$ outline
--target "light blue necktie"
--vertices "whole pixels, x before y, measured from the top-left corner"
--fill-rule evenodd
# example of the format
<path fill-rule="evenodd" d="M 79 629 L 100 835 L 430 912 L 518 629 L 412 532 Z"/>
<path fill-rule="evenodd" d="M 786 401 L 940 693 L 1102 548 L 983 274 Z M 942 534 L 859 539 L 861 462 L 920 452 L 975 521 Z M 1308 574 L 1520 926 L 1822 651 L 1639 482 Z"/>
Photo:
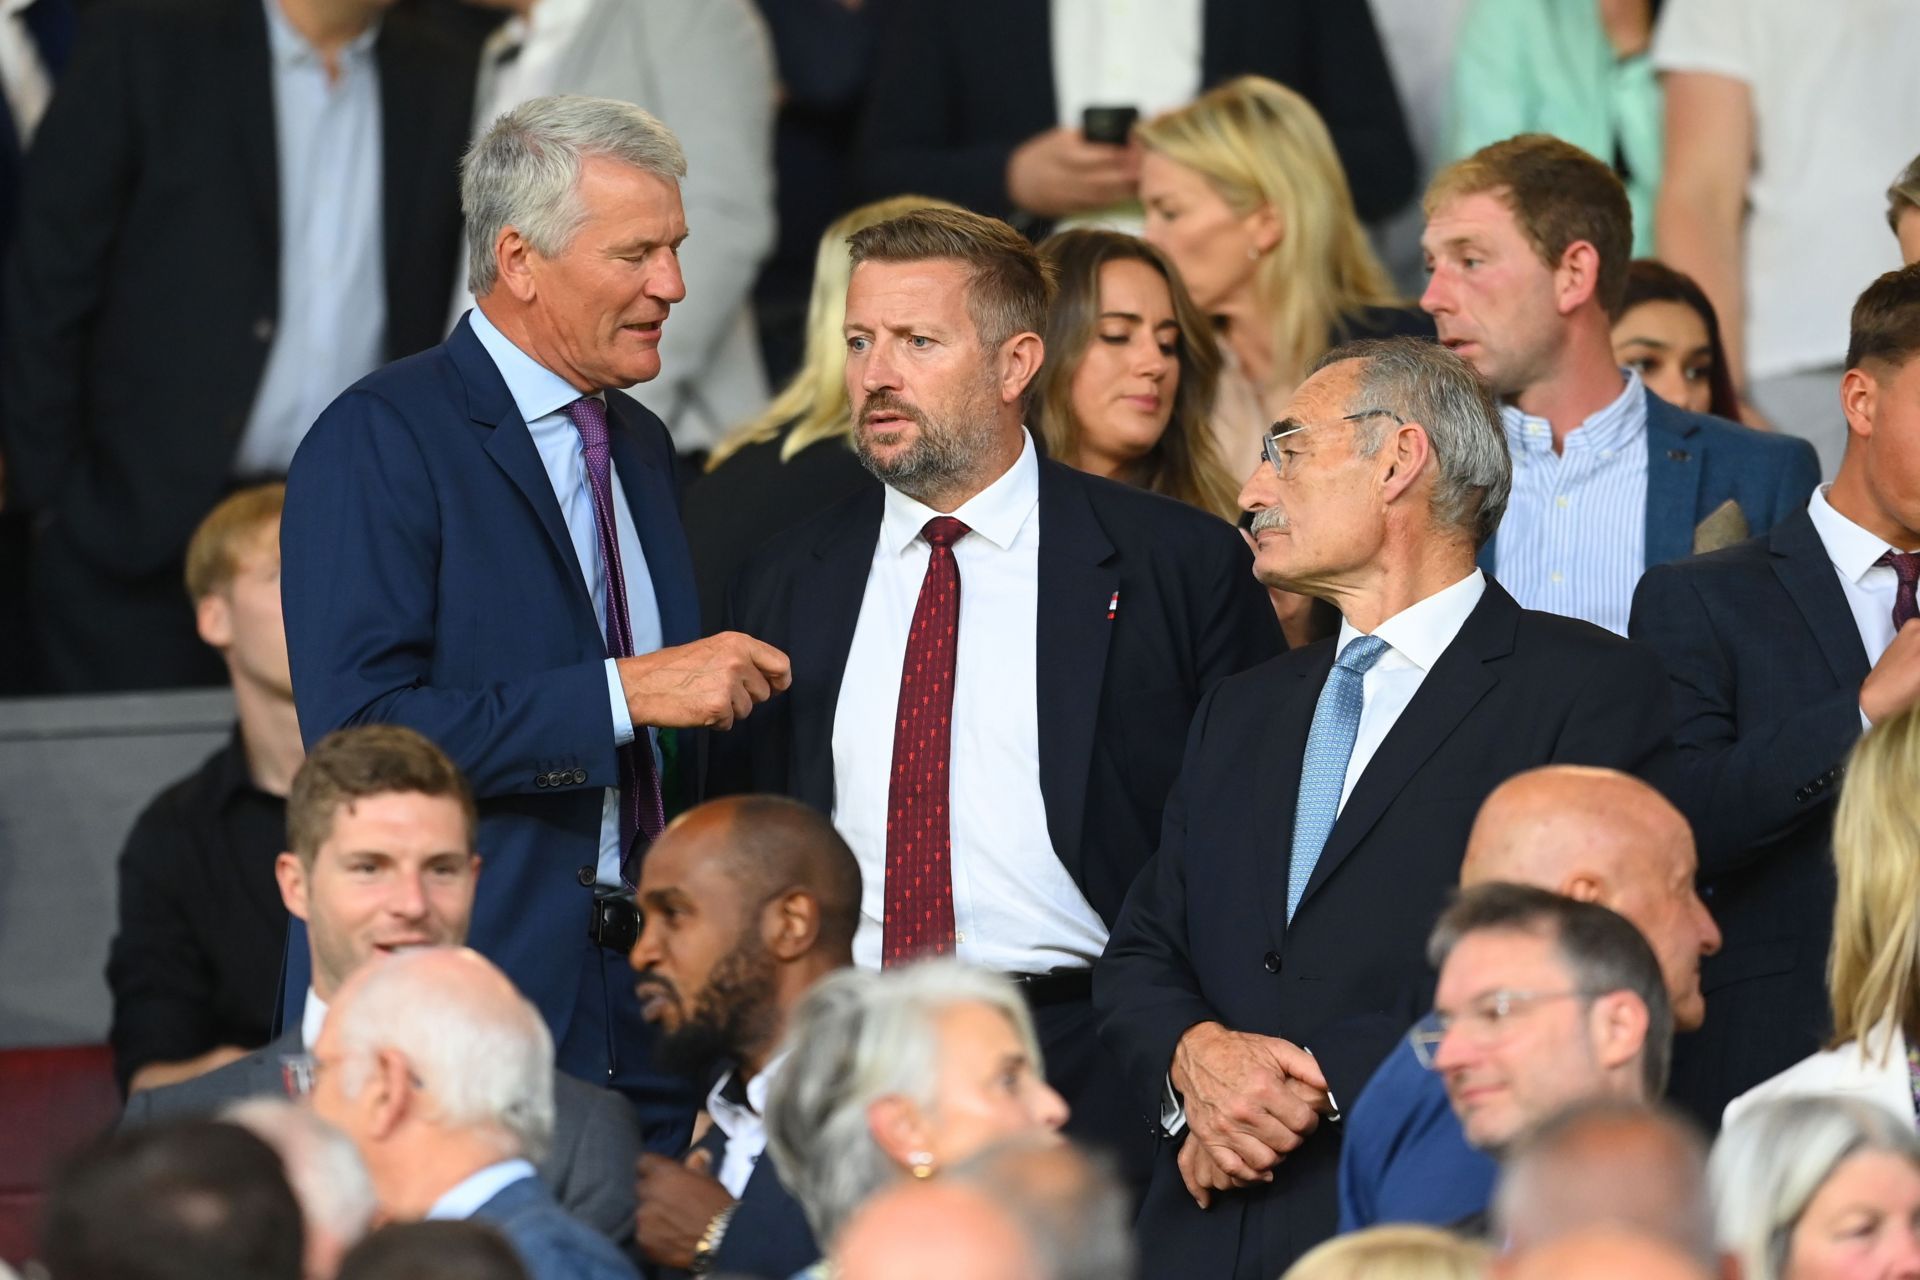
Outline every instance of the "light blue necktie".
<path fill-rule="evenodd" d="M 1340 799 L 1363 708 L 1364 675 L 1390 647 L 1384 640 L 1362 635 L 1349 642 L 1339 654 L 1318 698 L 1305 750 L 1296 805 L 1288 878 L 1287 919 L 1290 923 L 1338 815 Z"/>

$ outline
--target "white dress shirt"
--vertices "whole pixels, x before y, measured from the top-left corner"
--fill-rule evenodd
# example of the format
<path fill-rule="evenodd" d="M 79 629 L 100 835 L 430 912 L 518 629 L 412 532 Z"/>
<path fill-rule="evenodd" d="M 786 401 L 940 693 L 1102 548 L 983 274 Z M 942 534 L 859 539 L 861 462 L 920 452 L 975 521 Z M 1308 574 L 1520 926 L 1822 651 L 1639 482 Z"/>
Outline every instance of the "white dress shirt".
<path fill-rule="evenodd" d="M 581 437 L 564 408 L 581 397 L 579 391 L 510 342 L 476 306 L 472 311 L 472 329 L 501 374 L 527 427 L 552 485 L 603 635 L 607 601 L 606 577 Z M 610 476 L 616 534 L 628 604 L 634 654 L 643 655 L 660 649 L 664 641 L 657 599 L 617 466 L 611 466 Z M 618 788 L 605 789 L 597 870 L 598 883 L 610 886 L 621 884 Z M 606 659 L 605 667 L 616 746 L 633 742 L 635 733 L 614 657 Z M 663 767 L 653 729 L 649 729 L 657 770 Z"/>
<path fill-rule="evenodd" d="M 319 998 L 310 985 L 306 993 L 301 1024 L 303 1047 L 307 1053 L 311 1053 L 317 1041 L 328 1013 L 328 1005 Z"/>
<path fill-rule="evenodd" d="M 0 0 L 0 91 L 4 92 L 20 151 L 26 151 L 51 98 L 52 78 L 26 20 L 26 12 L 36 0 Z"/>
<path fill-rule="evenodd" d="M 958 957 L 1002 972 L 1039 973 L 1090 966 L 1104 948 L 1108 931 L 1061 862 L 1051 843 L 1039 777 L 1037 669 L 1039 462 L 1029 435 L 1019 458 L 1006 473 L 951 514 L 973 530 L 952 546 L 961 582 L 949 773 L 952 888 Z M 908 634 L 931 555 L 920 530 L 940 513 L 888 487 L 879 535 L 840 690 L 833 730 L 835 793 L 833 820 L 859 859 L 863 881 L 861 920 L 854 944 L 855 962 L 868 967 L 880 966 L 885 897 L 886 833 L 895 718 Z"/>
<path fill-rule="evenodd" d="M 534 1166 L 524 1159 L 515 1158 L 489 1165 L 470 1175 L 443 1194 L 424 1215 L 427 1220 L 465 1220 L 505 1188 L 524 1179 L 537 1176 Z"/>
<path fill-rule="evenodd" d="M 1828 485 L 1816 489 L 1809 500 L 1808 514 L 1838 576 L 1870 666 L 1879 660 L 1895 637 L 1892 615 L 1899 578 L 1891 567 L 1875 564 L 1883 554 L 1899 550 L 1836 511 L 1827 498 Z M 1870 724 L 1862 711 L 1863 730 Z"/>
<path fill-rule="evenodd" d="M 736 1201 L 740 1199 L 765 1149 L 767 1140 L 764 1121 L 768 1093 L 787 1057 L 785 1052 L 770 1060 L 746 1085 L 744 1103 L 731 1096 L 739 1092 L 734 1086 L 735 1073 L 729 1072 L 716 1082 L 708 1096 L 706 1108 L 711 1121 L 727 1138 L 720 1167 L 712 1173 Z"/>

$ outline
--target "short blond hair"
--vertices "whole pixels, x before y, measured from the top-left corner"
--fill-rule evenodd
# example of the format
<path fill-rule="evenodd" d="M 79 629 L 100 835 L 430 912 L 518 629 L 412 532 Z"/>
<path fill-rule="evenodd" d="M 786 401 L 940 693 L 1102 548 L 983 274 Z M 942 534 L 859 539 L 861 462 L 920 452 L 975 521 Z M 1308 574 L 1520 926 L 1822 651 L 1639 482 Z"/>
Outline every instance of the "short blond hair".
<path fill-rule="evenodd" d="M 1920 711 L 1911 708 L 1874 726 L 1852 750 L 1834 824 L 1832 845 L 1836 874 L 1834 926 L 1828 970 L 1830 1001 L 1834 1019 L 1832 1046 L 1864 1041 L 1868 1032 L 1884 1020 L 1894 1018 L 1910 1038 L 1920 1031 L 1920 814 L 1911 801 L 1920 780 Z"/>
<path fill-rule="evenodd" d="M 1285 1272 L 1281 1280 L 1480 1280 L 1494 1253 L 1484 1242 L 1468 1240 L 1438 1227 L 1412 1224 L 1395 1224 L 1362 1230 L 1324 1242 L 1306 1253 Z"/>
<path fill-rule="evenodd" d="M 186 553 L 184 579 L 189 598 L 195 603 L 231 584 L 244 557 L 259 548 L 268 525 L 277 526 L 284 507 L 285 483 L 270 483 L 239 490 L 221 501 L 202 521 L 190 540 Z"/>

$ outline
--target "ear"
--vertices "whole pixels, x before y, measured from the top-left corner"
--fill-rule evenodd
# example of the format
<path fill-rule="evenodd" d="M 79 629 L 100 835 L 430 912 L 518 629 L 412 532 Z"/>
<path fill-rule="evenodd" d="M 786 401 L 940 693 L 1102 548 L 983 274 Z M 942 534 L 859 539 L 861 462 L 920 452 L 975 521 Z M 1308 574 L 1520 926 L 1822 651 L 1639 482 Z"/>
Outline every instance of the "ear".
<path fill-rule="evenodd" d="M 1865 439 L 1873 434 L 1874 417 L 1877 410 L 1878 382 L 1874 375 L 1862 368 L 1855 367 L 1845 371 L 1840 387 L 1840 401 L 1849 431 L 1852 435 Z"/>
<path fill-rule="evenodd" d="M 1424 427 L 1413 422 L 1398 426 L 1388 435 L 1376 460 L 1385 459 L 1388 464 L 1380 476 L 1383 502 L 1390 505 L 1402 498 L 1414 485 L 1431 456 L 1431 444 Z"/>
<path fill-rule="evenodd" d="M 929 1150 L 929 1131 L 917 1106 L 909 1100 L 898 1095 L 887 1095 L 870 1103 L 867 1112 L 868 1125 L 875 1141 L 888 1156 L 903 1168 L 909 1166 L 912 1154 Z"/>
<path fill-rule="evenodd" d="M 1019 402 L 1044 361 L 1044 342 L 1038 334 L 1029 331 L 1017 334 L 1002 345 L 998 356 L 1000 398 L 1005 405 Z"/>
<path fill-rule="evenodd" d="M 223 590 L 216 590 L 202 596 L 196 605 L 196 623 L 199 636 L 210 647 L 223 651 L 232 646 L 234 640 L 231 604 Z"/>
<path fill-rule="evenodd" d="M 292 852 L 282 852 L 277 856 L 274 866 L 275 876 L 283 902 L 290 915 L 303 921 L 309 920 L 308 895 L 309 891 L 307 870 L 298 855 Z"/>
<path fill-rule="evenodd" d="M 413 1110 L 414 1087 L 409 1064 L 401 1053 L 390 1048 L 377 1051 L 373 1068 L 358 1101 L 366 1108 L 369 1136 L 376 1141 L 388 1138 L 406 1121 Z"/>
<path fill-rule="evenodd" d="M 1633 1062 L 1645 1048 L 1650 1022 L 1647 1006 L 1636 994 L 1619 990 L 1597 998 L 1591 1011 L 1590 1028 L 1597 1059 L 1604 1068 L 1611 1070 L 1621 1068 Z"/>
<path fill-rule="evenodd" d="M 1270 204 L 1263 203 L 1243 219 L 1243 224 L 1255 250 L 1262 256 L 1271 251 L 1284 239 L 1285 226 L 1277 212 Z"/>
<path fill-rule="evenodd" d="M 1589 241 L 1577 240 L 1568 246 L 1562 255 L 1560 265 L 1555 274 L 1556 307 L 1560 315 L 1569 315 L 1595 297 L 1601 260 L 1597 250 Z"/>
<path fill-rule="evenodd" d="M 1557 892 L 1566 897 L 1585 903 L 1597 903 L 1601 901 L 1603 887 L 1594 877 L 1584 874 L 1576 874 L 1563 883 Z"/>
<path fill-rule="evenodd" d="M 795 889 L 783 894 L 764 908 L 761 922 L 763 941 L 776 959 L 785 962 L 797 960 L 811 951 L 819 935 L 820 913 L 817 901 L 804 890 Z"/>
<path fill-rule="evenodd" d="M 537 293 L 533 273 L 533 260 L 537 255 L 534 249 L 517 228 L 510 225 L 503 228 L 497 235 L 494 248 L 497 273 L 496 287 L 505 287 L 516 300 L 522 303 L 531 302 Z"/>

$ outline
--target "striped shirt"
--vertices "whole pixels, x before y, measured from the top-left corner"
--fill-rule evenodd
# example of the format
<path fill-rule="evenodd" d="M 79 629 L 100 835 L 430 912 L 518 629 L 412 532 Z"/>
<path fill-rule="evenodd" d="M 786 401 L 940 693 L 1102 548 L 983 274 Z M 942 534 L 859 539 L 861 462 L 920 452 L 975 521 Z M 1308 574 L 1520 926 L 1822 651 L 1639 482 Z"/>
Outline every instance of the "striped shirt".
<path fill-rule="evenodd" d="M 1563 453 L 1555 454 L 1550 422 L 1503 404 L 1501 413 L 1513 462 L 1512 494 L 1495 541 L 1496 578 L 1523 607 L 1581 618 L 1625 636 L 1633 591 L 1644 570 L 1648 464 L 1646 394 L 1638 374 L 1628 370 L 1622 394 L 1566 435 Z"/>

